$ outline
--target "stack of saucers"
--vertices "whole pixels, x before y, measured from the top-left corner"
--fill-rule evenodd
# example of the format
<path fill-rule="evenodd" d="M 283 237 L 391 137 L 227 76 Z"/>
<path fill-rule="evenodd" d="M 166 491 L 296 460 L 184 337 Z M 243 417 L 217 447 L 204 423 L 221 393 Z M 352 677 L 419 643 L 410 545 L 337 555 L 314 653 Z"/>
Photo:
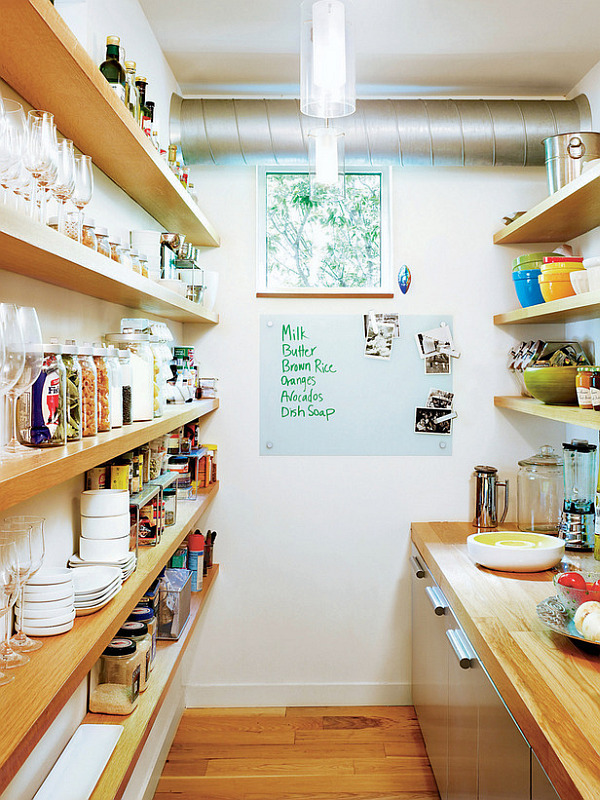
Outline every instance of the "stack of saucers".
<path fill-rule="evenodd" d="M 137 564 L 135 553 L 131 552 L 126 558 L 113 561 L 85 561 L 75 554 L 69 559 L 68 566 L 74 569 L 84 568 L 90 566 L 103 566 L 117 568 L 121 571 L 123 581 L 127 579 L 135 570 Z"/>
<path fill-rule="evenodd" d="M 122 588 L 122 574 L 120 569 L 104 565 L 88 565 L 73 570 L 74 601 L 77 617 L 94 613 L 107 604 Z"/>
<path fill-rule="evenodd" d="M 64 568 L 48 569 L 37 573 L 29 579 L 23 590 L 23 632 L 32 637 L 50 636 L 65 633 L 73 627 L 75 615 L 74 600 L 74 590 L 71 570 Z M 20 613 L 20 605 L 17 603 L 17 613 Z"/>

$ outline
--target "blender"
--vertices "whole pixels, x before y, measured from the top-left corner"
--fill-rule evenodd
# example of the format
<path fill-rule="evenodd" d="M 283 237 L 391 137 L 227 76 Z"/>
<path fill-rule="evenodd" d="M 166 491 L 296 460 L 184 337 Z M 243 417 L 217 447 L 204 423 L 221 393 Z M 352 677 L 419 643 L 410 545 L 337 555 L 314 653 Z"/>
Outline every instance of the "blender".
<path fill-rule="evenodd" d="M 585 440 L 574 439 L 569 443 L 563 443 L 564 506 L 559 531 L 560 537 L 565 539 L 565 549 L 570 550 L 586 551 L 594 549 L 596 474 L 596 445 L 590 444 Z"/>

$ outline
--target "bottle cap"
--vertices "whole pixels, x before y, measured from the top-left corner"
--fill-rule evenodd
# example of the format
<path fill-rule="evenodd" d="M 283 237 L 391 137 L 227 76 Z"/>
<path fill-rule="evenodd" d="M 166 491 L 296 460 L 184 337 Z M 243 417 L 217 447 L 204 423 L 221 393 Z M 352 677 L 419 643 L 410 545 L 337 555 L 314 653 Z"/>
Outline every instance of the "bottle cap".
<path fill-rule="evenodd" d="M 108 228 L 100 226 L 98 226 L 95 231 L 97 236 L 108 236 Z"/>
<path fill-rule="evenodd" d="M 107 37 L 106 44 L 109 45 L 114 45 L 119 46 L 120 44 L 120 36 L 111 35 Z"/>
<path fill-rule="evenodd" d="M 139 82 L 147 83 L 147 78 L 142 76 L 136 76 L 136 80 L 135 78 L 136 83 Z"/>
<path fill-rule="evenodd" d="M 136 644 L 131 639 L 123 638 L 116 638 L 111 641 L 110 645 L 103 651 L 103 655 L 112 656 L 122 656 L 132 654 L 136 652 Z"/>
<path fill-rule="evenodd" d="M 139 606 L 134 608 L 130 615 L 128 619 L 135 622 L 144 622 L 146 623 L 152 620 L 155 616 L 154 612 L 151 608 L 143 606 Z"/>
<path fill-rule="evenodd" d="M 201 533 L 195 533 L 188 536 L 188 550 L 192 552 L 201 552 L 204 550 L 205 538 Z"/>
<path fill-rule="evenodd" d="M 148 632 L 148 628 L 146 623 L 140 620 L 131 620 L 124 623 L 118 631 L 118 636 L 127 637 L 138 637 L 145 636 Z"/>
<path fill-rule="evenodd" d="M 136 69 L 136 62 L 127 60 L 124 63 L 125 68 L 129 71 L 130 70 L 135 71 Z"/>

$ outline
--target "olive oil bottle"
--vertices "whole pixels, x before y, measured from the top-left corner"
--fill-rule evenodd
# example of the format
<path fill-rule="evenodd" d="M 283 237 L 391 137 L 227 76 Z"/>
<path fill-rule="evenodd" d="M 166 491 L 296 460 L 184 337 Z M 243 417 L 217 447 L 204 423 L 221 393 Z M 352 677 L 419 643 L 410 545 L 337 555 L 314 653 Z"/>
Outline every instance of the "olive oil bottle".
<path fill-rule="evenodd" d="M 126 75 L 125 70 L 120 61 L 120 38 L 116 36 L 108 36 L 106 47 L 106 59 L 99 67 L 100 70 L 122 101 L 125 102 L 126 98 Z"/>

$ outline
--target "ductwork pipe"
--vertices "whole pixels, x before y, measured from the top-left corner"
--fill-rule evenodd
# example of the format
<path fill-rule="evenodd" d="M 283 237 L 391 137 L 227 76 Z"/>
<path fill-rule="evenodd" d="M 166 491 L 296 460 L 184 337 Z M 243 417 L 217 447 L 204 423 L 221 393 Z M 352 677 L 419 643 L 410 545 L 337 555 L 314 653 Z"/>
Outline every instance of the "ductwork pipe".
<path fill-rule="evenodd" d="M 538 166 L 544 164 L 543 139 L 554 134 L 590 130 L 591 116 L 589 103 L 584 94 L 570 101 L 524 100 L 359 100 L 354 115 L 332 121 L 333 126 L 345 132 L 345 161 L 348 166 L 374 166 Z M 185 99 L 173 94 L 171 106 L 171 141 L 179 144 L 185 161 L 189 164 L 307 166 L 307 135 L 310 130 L 323 125 L 322 121 L 301 115 L 298 100 L 262 99 Z"/>

